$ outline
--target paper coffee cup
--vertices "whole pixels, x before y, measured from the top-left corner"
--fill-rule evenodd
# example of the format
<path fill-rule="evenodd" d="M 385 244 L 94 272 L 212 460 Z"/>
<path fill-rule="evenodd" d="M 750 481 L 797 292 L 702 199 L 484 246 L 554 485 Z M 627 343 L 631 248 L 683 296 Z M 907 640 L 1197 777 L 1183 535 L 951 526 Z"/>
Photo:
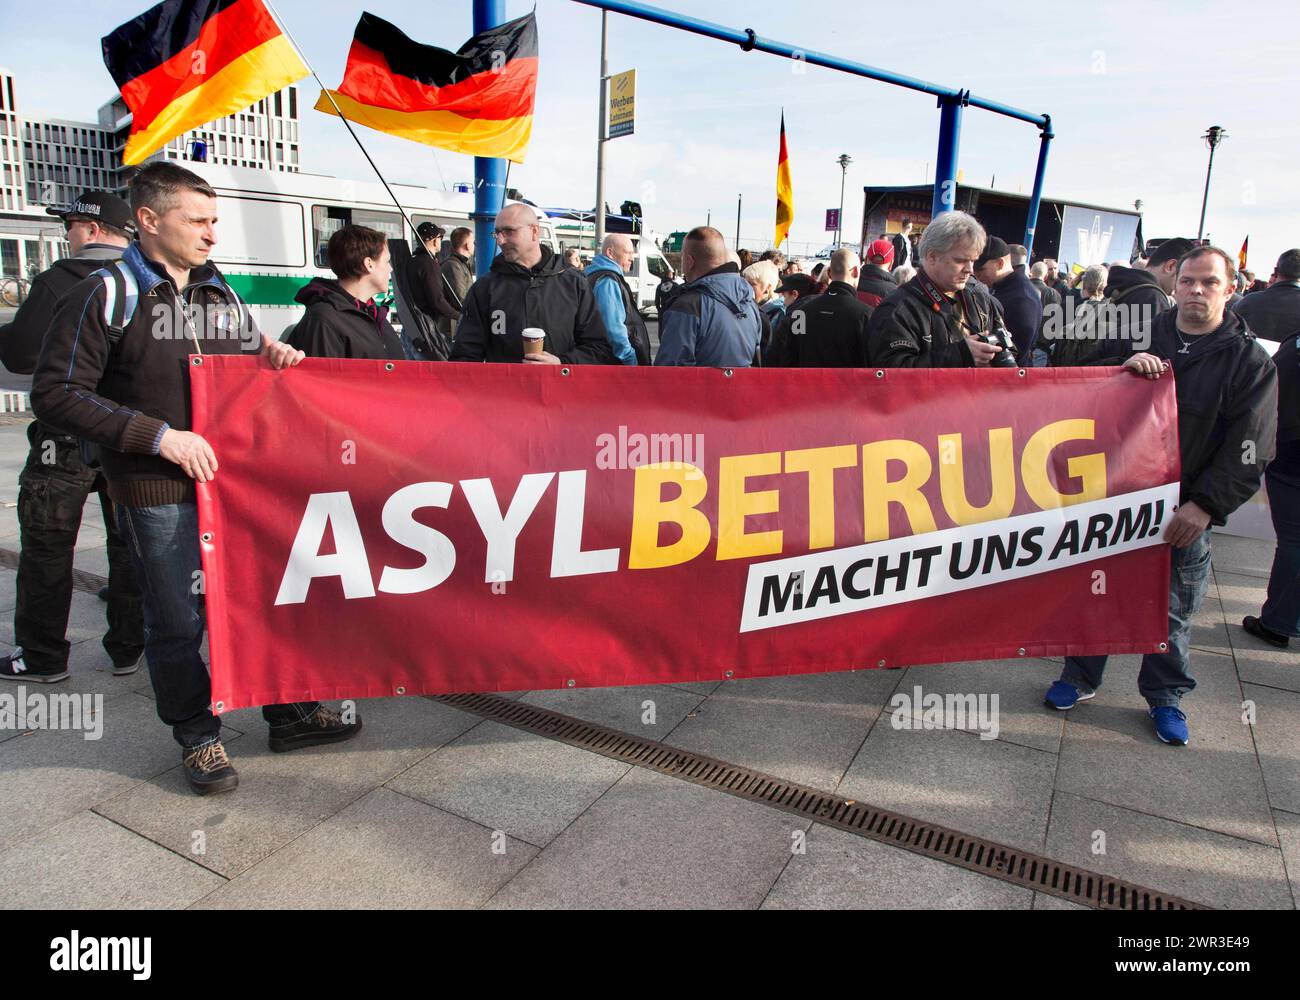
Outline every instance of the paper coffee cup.
<path fill-rule="evenodd" d="M 544 349 L 545 330 L 538 328 L 526 328 L 522 331 L 523 347 L 525 355 L 529 355 L 542 353 Z"/>

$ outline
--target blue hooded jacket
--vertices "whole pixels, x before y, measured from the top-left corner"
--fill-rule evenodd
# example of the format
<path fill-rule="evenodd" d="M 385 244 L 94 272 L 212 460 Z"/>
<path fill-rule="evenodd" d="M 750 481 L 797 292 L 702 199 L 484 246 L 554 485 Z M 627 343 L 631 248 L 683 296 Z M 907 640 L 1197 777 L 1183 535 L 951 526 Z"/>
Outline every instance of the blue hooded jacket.
<path fill-rule="evenodd" d="M 626 310 L 619 283 L 603 279 L 595 285 L 594 292 L 597 310 L 604 321 L 608 342 L 617 360 L 624 365 L 637 365 L 635 351 L 628 338 L 626 324 Z M 584 272 L 588 276 L 601 271 L 610 271 L 620 278 L 624 277 L 623 269 L 612 259 L 603 254 L 597 254 Z"/>
<path fill-rule="evenodd" d="M 675 296 L 661 318 L 659 351 L 655 359 L 655 366 L 695 366 L 741 368 L 753 365 L 760 341 L 762 324 L 752 291 L 734 263 L 728 263 L 689 283 Z"/>

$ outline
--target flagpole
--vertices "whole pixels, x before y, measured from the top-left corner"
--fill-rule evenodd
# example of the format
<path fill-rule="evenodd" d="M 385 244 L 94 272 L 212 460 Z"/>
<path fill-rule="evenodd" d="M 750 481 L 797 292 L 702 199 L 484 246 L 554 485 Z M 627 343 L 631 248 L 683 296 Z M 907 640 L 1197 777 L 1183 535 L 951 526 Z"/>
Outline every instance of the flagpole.
<path fill-rule="evenodd" d="M 273 6 L 270 0 L 264 0 L 265 6 L 292 46 L 300 59 L 310 72 L 333 107 L 336 114 L 345 126 L 397 208 L 407 226 L 419 241 L 418 232 L 386 180 L 355 132 L 350 122 L 340 109 L 331 92 L 323 82 L 294 40 L 283 20 Z"/>

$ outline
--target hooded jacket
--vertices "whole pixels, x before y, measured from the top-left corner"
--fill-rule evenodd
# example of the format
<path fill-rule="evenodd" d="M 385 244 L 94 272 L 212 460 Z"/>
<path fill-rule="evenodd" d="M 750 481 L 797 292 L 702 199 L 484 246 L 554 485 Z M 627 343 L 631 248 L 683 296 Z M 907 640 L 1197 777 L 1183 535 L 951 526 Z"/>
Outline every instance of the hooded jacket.
<path fill-rule="evenodd" d="M 360 302 L 342 288 L 337 280 L 316 277 L 297 292 L 295 300 L 306 307 L 305 313 L 288 339 L 288 343 L 311 357 L 387 360 L 404 360 L 406 356 L 400 339 L 387 320 L 387 308 Z"/>
<path fill-rule="evenodd" d="M 687 284 L 674 297 L 661 318 L 660 327 L 660 345 L 655 361 L 656 366 L 748 367 L 754 364 L 762 337 L 763 323 L 750 286 L 741 275 L 737 264 L 727 263 Z"/>
<path fill-rule="evenodd" d="M 783 322 L 781 340 L 786 346 L 785 362 L 789 367 L 824 368 L 865 367 L 869 362 L 867 330 L 873 309 L 860 300 L 854 287 L 846 282 L 836 280 L 831 282 L 826 293 L 798 301 Z"/>
<path fill-rule="evenodd" d="M 164 266 L 145 257 L 137 241 L 122 254 L 123 276 L 136 305 L 118 343 L 111 344 L 105 306 L 113 287 L 104 268 L 77 284 L 62 300 L 45 337 L 34 376 L 31 400 L 37 419 L 99 446 L 110 498 L 127 506 L 146 507 L 195 501 L 194 482 L 180 466 L 158 455 L 161 439 L 167 429 L 191 430 L 192 420 L 189 374 L 190 354 L 261 354 L 262 338 L 247 309 L 212 263 L 192 270 L 188 286 L 178 290 Z M 228 418 L 235 421 L 248 415 L 232 411 Z M 194 322 L 187 318 L 183 305 L 193 310 Z"/>
<path fill-rule="evenodd" d="M 76 256 L 56 261 L 51 267 L 34 278 L 27 296 L 10 323 L 0 328 L 0 360 L 12 373 L 31 374 L 35 368 L 43 339 L 60 301 L 73 287 L 107 262 L 120 259 L 126 247 L 96 243 L 85 245 Z"/>
<path fill-rule="evenodd" d="M 414 305 L 418 308 L 436 324 L 438 330 L 450 334 L 460 315 L 460 310 L 454 306 L 447 295 L 442 275 L 442 264 L 421 245 L 412 253 L 407 274 Z"/>
<path fill-rule="evenodd" d="M 1109 304 L 1120 308 L 1107 310 L 1109 318 L 1105 338 L 1120 341 L 1123 352 L 1133 353 L 1133 339 L 1141 331 L 1147 329 L 1156 317 L 1171 308 L 1170 300 L 1151 273 L 1143 269 L 1118 266 L 1110 269 L 1104 295 Z M 1104 354 L 1116 354 L 1115 347 L 1103 347 Z"/>
<path fill-rule="evenodd" d="M 648 365 L 650 361 L 649 338 L 646 326 L 635 306 L 635 302 L 621 266 L 604 254 L 597 254 L 585 271 L 591 284 L 596 303 L 607 333 L 611 350 L 618 361 L 625 365 Z"/>
<path fill-rule="evenodd" d="M 565 267 L 561 259 L 543 244 L 541 260 L 531 269 L 497 256 L 487 274 L 475 282 L 468 293 L 449 359 L 454 361 L 523 362 L 522 329 L 533 327 L 545 330 L 544 349 L 567 364 L 609 364 L 615 361 L 586 276 L 580 271 Z"/>
<path fill-rule="evenodd" d="M 1258 491 L 1264 467 L 1274 457 L 1278 422 L 1278 374 L 1273 362 L 1240 317 L 1225 308 L 1223 323 L 1212 333 L 1194 338 L 1177 333 L 1177 309 L 1168 309 L 1155 318 L 1150 328 L 1151 343 L 1145 352 L 1170 362 L 1175 379 L 1181 461 L 1180 503 L 1194 502 L 1209 514 L 1214 525 L 1223 525 L 1230 515 Z M 1121 364 L 1137 351 L 1130 348 L 1126 354 L 1102 359 L 1097 364 Z M 1191 340 L 1191 351 L 1182 353 L 1182 346 Z M 1254 462 L 1244 462 L 1244 456 L 1254 456 Z"/>

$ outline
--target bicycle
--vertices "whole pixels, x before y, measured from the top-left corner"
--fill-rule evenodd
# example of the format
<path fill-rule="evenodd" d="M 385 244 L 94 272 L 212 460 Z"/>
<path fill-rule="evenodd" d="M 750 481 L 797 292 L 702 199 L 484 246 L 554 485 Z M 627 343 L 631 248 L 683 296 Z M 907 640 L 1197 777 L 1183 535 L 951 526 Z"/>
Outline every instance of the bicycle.
<path fill-rule="evenodd" d="M 19 277 L 2 277 L 0 281 L 0 301 L 6 307 L 19 307 L 26 298 L 30 287 L 30 280 Z"/>

